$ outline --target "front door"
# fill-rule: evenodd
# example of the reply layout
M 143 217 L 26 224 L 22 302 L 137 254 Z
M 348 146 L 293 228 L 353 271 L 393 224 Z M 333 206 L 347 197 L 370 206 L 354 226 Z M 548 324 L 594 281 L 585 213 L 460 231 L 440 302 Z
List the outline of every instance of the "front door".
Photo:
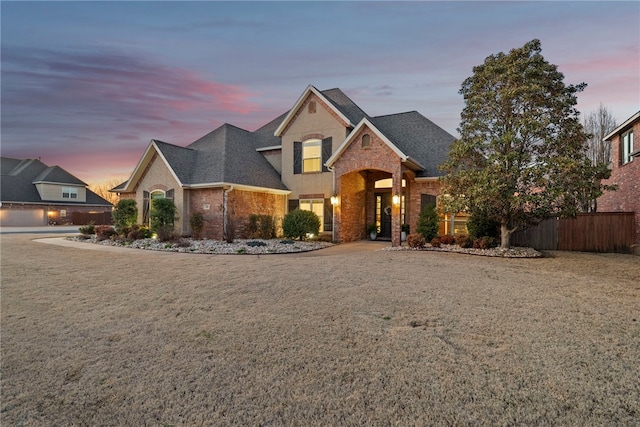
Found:
M 376 208 L 375 215 L 376 223 L 379 227 L 378 237 L 389 239 L 391 238 L 392 200 L 392 196 L 391 192 L 387 192 L 383 193 L 376 193 Z

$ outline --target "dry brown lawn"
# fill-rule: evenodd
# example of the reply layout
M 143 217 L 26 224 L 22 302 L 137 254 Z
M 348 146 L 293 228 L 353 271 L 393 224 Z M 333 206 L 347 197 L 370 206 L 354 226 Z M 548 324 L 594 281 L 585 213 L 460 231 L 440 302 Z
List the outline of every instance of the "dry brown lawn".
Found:
M 163 253 L 129 249 L 91 250 L 33 242 L 34 235 L 1 235 L 1 425 L 5 426 L 144 426 L 243 425 L 252 426 L 575 425 L 640 426 L 640 257 L 557 252 L 545 259 L 506 259 L 433 252 L 349 251 L 346 245 L 301 255 L 234 256 Z

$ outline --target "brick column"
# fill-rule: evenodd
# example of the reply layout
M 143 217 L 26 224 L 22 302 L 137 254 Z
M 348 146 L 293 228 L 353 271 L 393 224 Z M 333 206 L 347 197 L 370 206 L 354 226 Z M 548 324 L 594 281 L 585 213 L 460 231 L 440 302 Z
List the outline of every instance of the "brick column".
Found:
M 401 203 L 392 203 L 392 221 L 391 225 L 392 229 L 391 231 L 392 247 L 401 246 Z M 402 170 L 401 165 L 398 161 L 398 164 L 392 178 L 393 183 L 392 192 L 392 198 L 396 196 L 400 197 L 402 193 Z

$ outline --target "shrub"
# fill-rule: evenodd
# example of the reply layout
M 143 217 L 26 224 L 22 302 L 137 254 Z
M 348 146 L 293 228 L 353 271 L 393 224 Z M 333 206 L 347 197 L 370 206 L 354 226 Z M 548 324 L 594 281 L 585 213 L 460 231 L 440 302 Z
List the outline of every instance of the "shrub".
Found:
M 441 241 L 439 237 L 434 237 L 430 242 L 432 247 L 436 247 L 437 248 L 441 247 Z
M 150 213 L 151 225 L 151 230 L 158 233 L 160 229 L 169 225 L 173 231 L 173 224 L 177 218 L 178 220 L 177 209 L 172 199 L 161 198 L 163 199 L 153 199 L 152 208 Z
M 87 224 L 89 225 L 79 227 L 79 232 L 83 235 L 91 235 L 95 234 L 95 226 L 93 223 Z
M 448 235 L 442 235 L 444 236 L 440 236 L 441 243 L 443 244 L 450 245 L 455 243 L 455 239 L 454 236 Z
M 161 226 L 156 230 L 157 237 L 159 241 L 164 242 L 170 241 L 175 239 L 176 237 L 174 233 L 174 226 L 172 225 L 167 225 L 169 224 Z
M 102 225 L 95 227 L 95 233 L 98 240 L 100 241 L 109 239 L 117 235 L 117 233 L 113 227 L 105 225 Z
M 409 247 L 414 248 L 422 248 L 425 246 L 426 242 L 422 234 L 418 233 L 412 233 L 414 234 L 409 234 L 406 241 Z
M 127 228 L 135 224 L 137 220 L 138 211 L 136 201 L 132 199 L 122 199 L 117 204 L 114 210 L 113 215 L 115 230 L 122 235 L 127 235 L 129 230 L 124 230 Z
M 283 232 L 285 237 L 289 239 L 295 239 L 304 240 L 308 234 L 317 235 L 320 228 L 320 218 L 313 212 L 299 209 L 295 209 L 284 216 L 283 225 Z
M 189 218 L 189 222 L 193 238 L 196 239 L 201 239 L 202 231 L 204 227 L 204 218 L 202 212 L 193 212 Z
M 253 247 L 259 247 L 266 246 L 266 243 L 262 241 L 258 241 L 255 240 L 251 241 L 246 242 L 246 246 Z
M 416 231 L 424 237 L 426 241 L 429 241 L 436 237 L 438 233 L 439 220 L 436 208 L 436 205 L 430 204 L 425 207 L 421 212 L 418 219 L 417 227 Z
M 455 243 L 461 247 L 462 248 L 470 248 L 473 246 L 473 242 L 469 237 L 465 235 L 460 235 L 462 236 L 457 236 L 455 239 Z
M 484 236 L 482 237 L 474 240 L 473 247 L 479 249 L 488 249 L 493 248 L 498 246 L 498 239 L 494 237 L 488 236 Z
M 148 227 L 141 226 L 136 224 L 134 224 L 131 228 L 131 229 L 127 235 L 127 238 L 133 240 L 138 240 L 151 237 L 151 232 Z
M 249 238 L 272 239 L 276 237 L 276 221 L 274 217 L 267 215 L 251 214 L 248 220 L 247 227 L 247 233 Z
M 468 219 L 466 225 L 471 239 L 478 239 L 484 236 L 493 237 L 500 237 L 500 225 L 497 221 L 490 219 L 486 213 L 482 212 L 474 212 Z

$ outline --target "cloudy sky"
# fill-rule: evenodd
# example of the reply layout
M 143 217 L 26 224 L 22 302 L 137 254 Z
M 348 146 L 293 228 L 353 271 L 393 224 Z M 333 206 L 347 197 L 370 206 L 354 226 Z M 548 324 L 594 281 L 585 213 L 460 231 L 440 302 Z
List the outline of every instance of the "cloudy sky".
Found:
M 184 146 L 226 122 L 252 131 L 291 108 L 309 83 L 321 90 L 339 87 L 370 116 L 417 110 L 456 136 L 463 101 L 458 92 L 464 79 L 489 55 L 514 49 L 535 38 L 541 39 L 543 57 L 560 68 L 567 84 L 588 83 L 587 89 L 579 95 L 578 109 L 585 115 L 603 103 L 620 123 L 640 109 L 640 2 L 603 2 L 244 2 L 57 2 L 1 1 L 1 156 L 42 159 L 44 163 L 60 166 L 89 184 L 128 176 L 152 138 Z

